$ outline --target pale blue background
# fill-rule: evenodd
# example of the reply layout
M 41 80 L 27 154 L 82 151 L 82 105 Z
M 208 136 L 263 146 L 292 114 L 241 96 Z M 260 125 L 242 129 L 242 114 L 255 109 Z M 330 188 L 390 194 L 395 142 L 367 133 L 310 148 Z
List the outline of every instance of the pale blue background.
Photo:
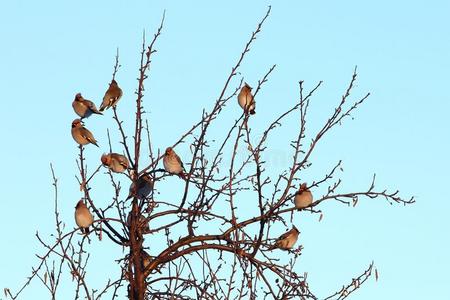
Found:
M 53 231 L 54 222 L 50 162 L 54 164 L 60 186 L 61 217 L 70 229 L 74 227 L 73 208 L 80 195 L 75 179 L 77 149 L 70 135 L 70 123 L 75 118 L 71 105 L 75 92 L 80 92 L 98 104 L 111 77 L 116 47 L 120 48 L 122 67 L 117 77 L 125 93 L 118 110 L 125 120 L 131 121 L 142 30 L 151 36 L 166 8 L 166 26 L 159 42 L 145 100 L 154 132 L 154 144 L 162 149 L 172 142 L 200 116 L 202 107 L 210 108 L 250 34 L 271 3 L 272 13 L 241 69 L 242 74 L 253 86 L 273 63 L 279 65 L 260 95 L 254 126 L 261 128 L 279 112 L 296 102 L 298 80 L 305 80 L 306 87 L 311 87 L 319 80 L 324 80 L 323 88 L 315 96 L 311 113 L 311 130 L 317 128 L 338 101 L 347 84 L 354 66 L 358 65 L 359 79 L 354 96 L 370 91 L 372 96 L 353 117 L 326 138 L 312 158 L 313 167 L 306 180 L 318 178 L 340 158 L 344 160 L 343 191 L 360 190 L 368 186 L 373 173 L 377 173 L 377 187 L 398 188 L 405 197 L 417 196 L 417 203 L 412 207 L 391 206 L 382 199 L 362 201 L 355 209 L 332 203 L 322 206 L 326 217 L 319 223 L 315 214 L 295 219 L 302 232 L 303 255 L 298 266 L 300 272 L 308 272 L 311 288 L 319 297 L 333 293 L 374 260 L 381 276 L 377 283 L 372 278 L 352 299 L 450 299 L 449 218 L 449 122 L 450 101 L 447 90 L 450 83 L 450 3 L 445 1 L 224 1 L 214 4 L 210 1 L 178 3 L 174 1 L 141 1 L 132 3 L 123 1 L 3 1 L 0 5 L 0 64 L 1 110 L 0 127 L 2 168 L 0 193 L 3 231 L 0 264 L 0 288 L 8 287 L 15 291 L 22 284 L 37 260 L 33 253 L 43 253 L 33 234 L 38 230 L 46 237 Z M 272 148 L 265 154 L 273 172 L 283 167 L 290 154 L 287 144 L 295 132 L 293 127 L 284 127 L 270 143 Z M 92 284 L 117 271 L 105 253 L 112 253 L 114 259 L 121 255 L 108 245 L 96 242 L 90 258 L 99 263 Z M 104 117 L 88 119 L 88 127 L 95 131 L 101 146 L 106 147 L 106 126 L 115 128 L 110 111 Z M 34 284 L 24 292 L 22 299 L 44 299 L 48 297 L 40 284 Z M 88 148 L 88 162 L 93 169 L 103 149 Z M 226 108 L 233 121 L 241 112 L 234 103 Z M 97 184 L 107 186 L 107 176 L 101 175 Z M 180 150 L 185 157 L 190 153 L 186 147 Z M 169 115 L 174 107 L 183 109 Z M 63 289 L 59 296 L 64 299 L 66 294 Z

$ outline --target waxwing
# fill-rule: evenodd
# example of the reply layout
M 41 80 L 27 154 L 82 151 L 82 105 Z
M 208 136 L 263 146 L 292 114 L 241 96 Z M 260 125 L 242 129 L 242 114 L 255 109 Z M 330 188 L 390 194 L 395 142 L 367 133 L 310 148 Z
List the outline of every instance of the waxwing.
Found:
M 113 79 L 110 84 L 108 89 L 105 93 L 103 100 L 100 107 L 100 111 L 104 111 L 104 110 L 117 105 L 118 102 L 122 96 L 122 91 L 115 80 Z
M 252 88 L 246 83 L 244 83 L 244 85 L 241 89 L 238 95 L 238 102 L 241 107 L 246 113 L 255 114 L 255 102 L 253 96 L 251 92 Z
M 163 164 L 166 171 L 171 174 L 175 174 L 180 176 L 181 178 L 186 179 L 186 174 L 184 173 L 184 169 L 183 164 L 180 158 L 171 147 L 168 147 L 165 152 L 165 154 L 163 160 Z
M 308 188 L 307 187 L 306 183 L 302 183 L 299 189 L 296 193 L 294 199 L 295 207 L 298 209 L 302 209 L 309 206 L 313 202 L 313 198 L 312 194 Z
M 93 221 L 93 217 L 91 213 L 83 201 L 84 200 L 80 200 L 77 204 L 75 208 L 75 219 L 76 223 L 83 233 L 88 234 L 89 232 L 89 227 L 92 225 Z
M 126 156 L 116 153 L 111 153 L 107 154 L 103 154 L 101 157 L 101 161 L 103 165 L 107 167 L 112 171 L 116 173 L 122 173 L 128 169 L 129 167 L 129 162 Z
M 300 232 L 298 230 L 294 225 L 293 228 L 280 236 L 272 247 L 268 249 L 271 250 L 277 248 L 284 250 L 288 250 L 292 248 L 295 244 L 297 241 Z
M 80 119 L 75 119 L 72 123 L 71 133 L 73 138 L 78 144 L 82 145 L 86 145 L 90 143 L 95 145 L 95 146 L 99 147 L 96 140 L 93 135 L 89 130 L 84 127 Z
M 72 106 L 76 114 L 82 118 L 87 118 L 93 114 L 98 114 L 102 115 L 102 113 L 98 110 L 93 102 L 82 97 L 81 93 L 77 93 L 72 103 Z

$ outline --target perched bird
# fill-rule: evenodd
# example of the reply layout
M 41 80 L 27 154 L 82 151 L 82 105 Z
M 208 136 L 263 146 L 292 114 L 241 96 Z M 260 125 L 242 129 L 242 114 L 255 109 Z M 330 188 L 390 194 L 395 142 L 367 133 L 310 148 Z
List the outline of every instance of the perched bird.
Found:
M 135 194 L 138 199 L 145 199 L 150 193 L 153 189 L 153 182 L 151 178 L 148 174 L 142 174 L 138 179 L 135 185 L 135 181 L 130 185 L 129 192 L 127 199 L 128 199 L 132 198 Z
M 90 143 L 95 145 L 95 146 L 99 147 L 96 140 L 93 135 L 89 130 L 84 127 L 80 119 L 75 119 L 72 123 L 71 133 L 73 138 L 77 143 L 81 145 L 85 145 Z
M 288 250 L 292 248 L 297 241 L 300 232 L 298 230 L 294 225 L 293 228 L 280 236 L 272 247 L 268 249 L 271 250 L 277 248 L 284 250 Z
M 149 225 L 149 223 L 146 217 L 141 214 L 139 217 L 138 222 L 138 226 L 143 233 L 147 232 L 150 230 Z M 130 227 L 131 225 L 131 212 L 130 212 L 127 217 L 127 226 Z
M 308 188 L 307 187 L 306 183 L 302 183 L 299 189 L 296 193 L 294 199 L 295 206 L 297 209 L 301 209 L 307 207 L 313 202 L 313 198 L 312 194 Z
M 142 262 L 144 269 L 149 265 L 152 259 L 152 255 L 151 257 L 145 250 L 142 250 L 141 253 Z
M 115 80 L 113 79 L 110 84 L 108 89 L 105 93 L 103 100 L 100 107 L 100 111 L 104 111 L 104 110 L 114 106 L 116 105 L 122 96 L 122 91 Z
M 143 251 L 142 249 L 141 254 L 142 269 L 144 272 L 144 277 L 146 277 L 149 275 L 150 271 L 151 270 L 147 270 L 145 273 L 145 270 L 149 264 L 150 264 L 154 257 L 153 257 L 150 255 L 144 250 Z
M 244 85 L 241 89 L 238 95 L 238 102 L 242 109 L 243 108 L 246 114 L 249 112 L 251 115 L 255 114 L 255 102 L 252 94 L 251 93 L 252 88 L 246 83 L 244 83 Z
M 89 232 L 89 226 L 92 225 L 93 221 L 93 217 L 91 213 L 83 201 L 84 200 L 80 200 L 77 204 L 75 208 L 75 218 L 76 224 L 80 227 L 82 232 L 86 234 L 90 233 Z
M 163 160 L 163 164 L 166 171 L 172 174 L 175 174 L 180 176 L 181 178 L 186 179 L 186 174 L 185 176 L 183 164 L 180 158 L 171 147 L 168 147 L 165 152 L 165 154 Z
M 97 108 L 93 102 L 82 97 L 81 93 L 76 93 L 75 98 L 72 103 L 73 108 L 76 114 L 82 118 L 87 118 L 93 114 L 98 114 L 102 115 L 102 114 Z
M 116 173 L 122 173 L 129 168 L 129 162 L 126 156 L 116 153 L 110 153 L 108 154 L 103 154 L 101 157 L 101 161 L 104 166 L 106 166 L 112 171 Z

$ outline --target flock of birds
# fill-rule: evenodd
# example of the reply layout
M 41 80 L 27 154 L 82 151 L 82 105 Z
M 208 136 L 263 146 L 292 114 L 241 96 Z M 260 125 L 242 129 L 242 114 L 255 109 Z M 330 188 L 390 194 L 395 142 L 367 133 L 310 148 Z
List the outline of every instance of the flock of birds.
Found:
M 99 110 L 92 101 L 86 99 L 79 93 L 76 94 L 72 104 L 74 111 L 80 118 L 75 119 L 72 123 L 72 127 L 71 131 L 73 139 L 80 145 L 92 144 L 99 147 L 97 141 L 89 130 L 84 127 L 82 119 L 89 117 L 94 114 L 102 115 L 103 110 L 116 106 L 123 94 L 124 93 L 113 78 L 104 96 Z M 170 174 L 174 174 L 187 181 L 187 176 L 180 158 L 170 146 L 165 151 L 163 159 L 164 169 Z M 122 173 L 130 169 L 129 162 L 126 156 L 116 153 L 109 153 L 101 155 L 101 161 L 104 166 L 109 168 L 113 172 L 118 173 Z M 151 192 L 153 188 L 153 182 L 151 178 L 148 174 L 143 174 L 138 178 L 137 182 L 131 184 L 127 200 L 135 196 L 139 199 L 145 199 Z M 88 234 L 91 226 L 94 220 L 93 216 L 86 205 L 83 200 L 79 200 L 75 208 L 75 222 L 84 234 Z M 245 82 L 238 95 L 238 103 L 246 114 L 255 114 L 255 103 L 254 98 L 251 92 L 252 88 Z M 278 248 L 284 250 L 292 249 L 297 241 L 300 232 L 294 225 L 293 228 L 280 236 L 269 250 Z M 302 183 L 294 198 L 295 208 L 300 210 L 309 206 L 313 201 L 313 197 L 311 192 L 307 187 L 306 183 Z M 144 230 L 149 230 L 147 220 L 141 220 L 146 224 Z M 127 221 L 127 225 L 130 226 L 130 215 L 128 215 Z

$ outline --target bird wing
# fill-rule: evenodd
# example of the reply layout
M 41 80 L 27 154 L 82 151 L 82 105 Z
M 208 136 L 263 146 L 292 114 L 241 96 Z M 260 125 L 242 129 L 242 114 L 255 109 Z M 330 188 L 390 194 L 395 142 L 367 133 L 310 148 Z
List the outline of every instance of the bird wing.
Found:
M 283 234 L 278 238 L 278 242 L 280 240 L 283 240 L 289 237 L 292 233 L 292 229 Z
M 115 86 L 111 88 L 111 99 L 110 106 L 112 106 L 116 105 L 119 100 L 123 94 L 121 89 L 117 86 Z
M 102 114 L 97 108 L 93 102 L 89 100 L 85 100 L 87 105 L 91 111 L 92 110 L 95 113 Z
M 106 91 L 104 98 L 103 96 L 103 100 L 100 106 L 100 111 L 104 111 L 105 109 L 109 107 L 110 103 L 110 99 L 108 98 L 108 94 Z
M 100 107 L 100 111 L 102 111 L 107 108 L 110 107 L 111 107 L 112 103 L 117 99 L 116 93 L 113 87 L 111 86 L 110 86 L 105 93 L 102 103 Z
M 176 153 L 175 156 L 177 161 L 181 166 L 183 170 L 184 168 L 183 163 L 180 158 Z
M 126 168 L 128 168 L 129 164 L 129 163 L 126 157 L 122 155 L 114 153 L 111 153 L 112 157 L 121 165 Z
M 92 133 L 87 129 L 83 127 L 81 128 L 80 129 L 80 134 L 91 143 L 97 146 L 97 142 L 94 137 Z
M 138 189 L 141 189 L 146 187 L 146 186 L 151 184 L 151 180 L 145 176 L 141 176 L 138 181 Z
M 126 157 L 122 156 L 120 156 L 118 160 L 120 164 L 126 168 L 128 168 L 129 164 L 128 163 L 128 159 L 127 161 Z

